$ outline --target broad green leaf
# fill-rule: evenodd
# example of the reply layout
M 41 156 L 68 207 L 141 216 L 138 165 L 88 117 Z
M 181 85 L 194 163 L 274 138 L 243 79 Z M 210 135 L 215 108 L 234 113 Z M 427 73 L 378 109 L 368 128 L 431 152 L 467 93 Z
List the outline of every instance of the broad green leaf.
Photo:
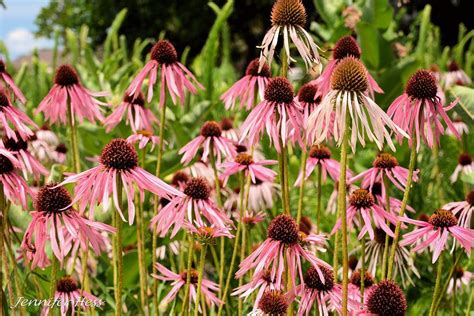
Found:
M 71 54 L 71 60 L 72 64 L 76 64 L 78 60 L 80 52 L 79 47 L 79 41 L 77 36 L 73 30 L 67 28 L 66 33 L 66 40 L 67 44 L 66 44 L 68 52 Z
M 456 85 L 449 90 L 454 96 L 460 98 L 460 102 L 459 103 L 460 107 L 464 110 L 468 117 L 472 120 L 474 120 L 474 89 L 462 86 L 460 86 Z
M 387 29 L 391 22 L 393 17 L 393 7 L 389 4 L 388 0 L 368 0 L 363 8 L 363 12 L 362 21 L 366 22 L 378 28 L 383 29 Z
M 391 48 L 390 43 L 385 40 L 381 34 L 379 30 L 372 25 L 368 23 L 364 22 L 359 22 L 356 28 L 359 35 L 359 40 L 362 51 L 362 55 L 361 57 L 364 62 L 369 69 L 378 69 L 383 68 L 390 65 L 393 59 L 393 52 Z
M 108 33 L 106 39 L 104 43 L 104 59 L 106 59 L 111 53 L 112 49 L 117 49 L 118 45 L 118 31 L 124 20 L 128 10 L 125 8 L 118 13 L 108 31 Z
M 345 2 L 346 1 L 340 0 L 334 0 L 330 1 L 324 0 L 314 0 L 314 4 L 316 8 L 317 11 L 326 24 L 331 25 L 337 20 L 340 19 L 340 12 Z
M 418 43 L 416 49 L 416 53 L 419 59 L 423 61 L 423 56 L 424 56 L 427 43 L 427 40 L 428 30 L 430 26 L 430 21 L 431 7 L 430 5 L 426 5 L 421 15 L 421 21 L 419 33 Z

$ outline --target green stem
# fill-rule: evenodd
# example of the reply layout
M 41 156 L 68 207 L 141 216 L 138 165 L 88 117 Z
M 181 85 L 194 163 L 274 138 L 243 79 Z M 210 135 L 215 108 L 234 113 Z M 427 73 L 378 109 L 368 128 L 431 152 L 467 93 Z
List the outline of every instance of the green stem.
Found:
M 384 249 L 382 261 L 382 279 L 385 279 L 387 272 L 387 263 L 389 250 L 389 246 L 390 236 L 386 233 L 385 240 Z M 391 212 L 390 206 L 389 185 L 389 181 L 388 177 L 384 174 L 383 175 L 383 184 L 385 191 L 385 208 L 387 213 Z
M 211 140 L 210 147 L 210 151 L 209 158 L 210 162 L 214 175 L 215 187 L 217 199 L 217 203 L 219 208 L 222 208 L 223 205 L 222 200 L 220 184 L 220 182 L 214 154 L 214 145 L 212 141 Z
M 471 292 L 469 296 L 468 306 L 467 307 L 466 312 L 466 316 L 470 316 L 472 303 L 473 302 L 474 294 L 474 290 L 472 288 L 472 283 L 470 286 L 471 290 Z
M 186 270 L 186 276 L 185 293 L 182 304 L 182 309 L 180 315 L 183 316 L 185 315 L 189 301 L 190 290 L 191 280 L 191 274 L 193 257 L 194 247 L 194 240 L 193 238 L 190 234 L 188 237 L 188 254 Z
M 348 148 L 349 126 L 350 117 L 347 114 L 341 147 L 340 166 L 339 187 L 338 189 L 337 206 L 340 215 L 342 226 L 342 242 L 343 264 L 343 278 L 342 283 L 343 287 L 342 304 L 342 315 L 347 316 L 348 290 L 348 243 L 346 209 L 346 176 L 347 162 Z M 334 273 L 338 273 L 336 269 Z
M 299 196 L 297 214 L 296 222 L 299 224 L 302 216 L 302 211 L 304 204 L 304 192 L 306 176 L 307 155 L 307 151 L 304 147 L 301 157 L 301 170 L 302 178 L 299 191 Z
M 454 279 L 453 281 L 454 283 L 452 296 L 451 307 L 451 316 L 455 316 L 456 314 L 456 275 L 454 275 Z
M 73 112 L 72 111 L 72 107 L 70 102 L 68 102 L 68 124 L 70 128 L 70 138 L 73 156 L 73 169 L 75 173 L 79 173 L 81 168 L 80 165 L 79 150 L 78 146 L 77 129 Z
M 160 177 L 162 160 L 164 145 L 164 137 L 166 117 L 166 101 L 160 110 L 160 123 L 159 136 L 160 142 L 158 148 L 156 167 L 155 172 L 155 176 Z M 153 298 L 154 314 L 159 316 L 159 312 L 158 289 L 159 281 L 153 277 Z M 156 229 L 152 229 L 152 247 L 151 251 L 152 257 L 152 268 L 153 270 L 157 262 L 156 254 L 157 242 L 157 234 Z M 155 195 L 153 201 L 153 208 L 155 214 L 158 211 L 159 203 L 159 197 Z
M 4 230 L 5 225 L 4 224 L 6 220 L 4 217 L 6 207 L 6 203 L 3 186 L 3 183 L 0 182 L 0 310 L 2 314 L 5 309 L 4 305 L 4 301 L 3 280 L 3 267 L 2 269 L 3 263 L 3 253 L 5 249 L 4 246 L 4 234 L 5 228 Z
M 203 244 L 202 247 L 200 257 L 198 272 L 198 280 L 196 296 L 196 304 L 194 314 L 196 316 L 200 315 L 199 314 L 199 309 L 201 294 L 202 283 L 205 260 L 207 248 L 207 244 Z
M 139 268 L 140 297 L 140 301 L 146 315 L 148 310 L 147 297 L 147 285 L 146 278 L 147 274 L 145 253 L 144 230 L 143 205 L 140 200 L 139 194 L 137 194 L 136 199 L 138 202 L 136 217 L 136 222 L 137 228 L 136 232 L 137 240 L 138 260 Z
M 58 264 L 58 260 L 54 254 L 52 256 L 51 268 L 51 272 L 49 298 L 52 300 L 54 300 L 56 289 L 57 280 Z M 54 311 L 54 307 L 52 306 L 49 310 L 49 316 L 53 315 Z
M 113 252 L 114 256 L 114 269 L 115 307 L 115 315 L 120 316 L 122 313 L 122 299 L 123 277 L 123 268 L 122 233 L 122 221 L 119 215 L 119 211 L 117 208 L 113 213 L 113 221 L 116 229 Z M 122 183 L 120 177 L 117 177 L 117 188 L 118 202 L 122 204 Z M 121 210 L 124 210 L 123 206 Z
M 240 260 L 241 262 L 245 259 L 247 233 L 247 229 L 246 225 L 242 225 L 242 237 L 240 253 Z M 238 305 L 238 316 L 242 316 L 243 314 L 243 300 L 239 298 Z M 239 287 L 243 285 L 243 277 L 239 279 Z
M 361 242 L 361 261 L 360 278 L 361 282 L 360 289 L 361 300 L 361 304 L 364 304 L 364 299 L 365 279 L 365 249 L 366 245 L 365 236 L 363 236 L 360 242 Z
M 316 233 L 319 233 L 320 229 L 320 220 L 321 208 L 322 188 L 322 168 L 321 164 L 317 164 L 317 192 L 316 211 Z
M 453 265 L 452 266 L 449 271 L 448 276 L 446 280 L 440 293 L 446 293 L 449 283 L 450 280 L 454 274 L 456 266 L 457 266 L 463 253 L 461 251 L 456 257 L 456 258 Z M 443 297 L 443 295 L 439 295 L 437 298 L 436 304 L 435 307 L 435 312 L 437 311 Z
M 440 255 L 438 261 L 437 271 L 436 280 L 435 286 L 433 294 L 433 298 L 432 303 L 430 309 L 429 315 L 432 316 L 437 315 L 435 314 L 436 306 L 436 300 L 438 296 L 438 294 L 440 290 L 442 271 L 443 265 L 443 255 Z
M 399 215 L 400 218 L 404 216 L 410 193 L 412 185 L 413 179 L 413 175 L 415 167 L 417 156 L 417 149 L 416 151 L 417 144 L 416 137 L 412 137 L 412 144 L 409 165 L 407 181 L 405 191 L 403 197 Z M 397 249 L 400 232 L 401 222 L 399 219 L 396 226 L 390 254 L 388 262 L 388 268 L 386 278 L 391 279 L 393 271 L 396 249 Z M 415 131 L 411 134 L 415 136 Z

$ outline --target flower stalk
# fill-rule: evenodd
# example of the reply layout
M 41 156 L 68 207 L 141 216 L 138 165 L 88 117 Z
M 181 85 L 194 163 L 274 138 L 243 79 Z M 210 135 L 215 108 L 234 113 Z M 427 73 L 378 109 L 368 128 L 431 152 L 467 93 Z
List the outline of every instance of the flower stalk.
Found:
M 300 187 L 297 214 L 296 222 L 299 224 L 301 219 L 302 214 L 302 210 L 304 206 L 304 197 L 305 181 L 307 158 L 307 151 L 308 150 L 304 149 L 301 155 L 301 171 L 303 175 Z
M 321 164 L 318 164 L 317 169 L 317 190 L 316 211 L 316 233 L 319 234 L 321 221 L 320 220 L 321 208 L 322 188 L 322 168 Z
M 185 293 L 182 304 L 182 309 L 180 315 L 183 316 L 185 315 L 189 301 L 190 290 L 191 282 L 191 272 L 193 259 L 194 247 L 194 240 L 191 234 L 188 237 L 188 253 L 186 269 L 186 276 Z
M 390 236 L 386 233 L 385 240 L 384 249 L 382 261 L 382 278 L 380 279 L 385 279 L 385 278 L 387 274 L 387 264 L 389 249 L 389 241 Z M 390 213 L 391 209 L 390 206 L 389 185 L 389 181 L 388 177 L 384 174 L 383 175 L 383 185 L 385 189 L 385 204 L 386 212 Z
M 410 158 L 406 186 L 402 201 L 401 208 L 400 207 L 399 217 L 403 217 L 405 213 L 413 181 L 413 175 L 415 167 L 417 156 L 417 142 L 416 137 L 413 137 L 412 140 Z M 393 271 L 395 257 L 399 236 L 400 234 L 401 222 L 402 221 L 398 220 L 395 230 L 391 248 L 390 255 L 388 262 L 388 266 L 386 278 L 391 279 Z
M 114 273 L 115 303 L 115 315 L 120 316 L 122 313 L 122 299 L 123 277 L 123 268 L 122 233 L 122 221 L 119 215 L 119 211 L 118 209 L 113 212 L 113 224 L 116 229 L 113 245 L 114 269 Z M 122 203 L 122 183 L 120 179 L 121 178 L 117 178 L 117 196 L 119 203 Z
M 443 267 L 443 256 L 441 255 L 438 260 L 437 271 L 435 286 L 433 294 L 433 297 L 430 309 L 429 315 L 432 316 L 436 315 L 436 300 L 438 296 L 440 291 L 442 271 Z
M 199 310 L 201 295 L 202 284 L 203 274 L 204 267 L 206 254 L 208 245 L 207 244 L 203 244 L 201 249 L 199 265 L 198 272 L 198 279 L 196 297 L 196 304 L 194 314 L 196 316 L 200 315 L 199 314 Z

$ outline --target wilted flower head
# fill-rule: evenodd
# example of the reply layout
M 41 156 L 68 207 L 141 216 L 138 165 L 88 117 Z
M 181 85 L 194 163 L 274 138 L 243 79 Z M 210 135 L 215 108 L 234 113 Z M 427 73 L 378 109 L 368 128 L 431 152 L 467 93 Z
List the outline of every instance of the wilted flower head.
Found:
M 437 81 L 431 72 L 427 70 L 418 70 L 409 80 L 406 86 L 404 94 L 398 97 L 390 106 L 387 112 L 394 122 L 410 136 L 409 144 L 411 145 L 414 138 L 416 138 L 417 146 L 418 151 L 421 145 L 420 138 L 431 148 L 435 142 L 439 142 L 440 135 L 444 134 L 445 130 L 439 117 L 440 116 L 447 126 L 456 137 L 460 137 L 452 122 L 446 112 L 454 107 L 458 103 L 457 99 L 444 108 L 438 92 Z M 400 135 L 395 135 L 400 144 L 404 138 Z
M 358 139 L 362 146 L 365 146 L 365 137 L 374 142 L 381 150 L 385 141 L 392 150 L 395 151 L 394 145 L 391 139 L 392 132 L 407 137 L 409 136 L 396 125 L 380 107 L 370 98 L 366 94 L 369 84 L 367 75 L 367 71 L 362 63 L 357 59 L 353 57 L 345 57 L 336 66 L 331 77 L 331 90 L 323 99 L 321 103 L 309 117 L 307 129 L 308 137 L 308 141 L 314 143 L 319 143 L 329 140 L 331 133 L 339 146 L 342 142 L 347 128 L 349 128 L 351 133 L 349 139 L 351 147 L 354 153 Z M 351 124 L 346 124 L 347 120 Z M 330 124 L 333 120 L 334 124 Z
M 6 136 L 10 138 L 17 139 L 17 133 L 24 140 L 26 140 L 34 134 L 30 128 L 27 125 L 37 128 L 36 124 L 24 113 L 18 109 L 13 106 L 8 95 L 4 89 L 0 87 L 0 125 L 3 129 Z M 11 124 L 14 128 L 10 128 Z
M 68 119 L 67 114 L 76 117 L 81 123 L 84 118 L 92 122 L 98 121 L 102 122 L 104 118 L 98 106 L 107 104 L 98 100 L 93 97 L 100 97 L 107 96 L 108 92 L 91 92 L 82 86 L 77 71 L 70 65 L 60 65 L 56 71 L 54 79 L 54 84 L 50 91 L 41 102 L 35 112 L 36 114 L 42 112 L 47 120 L 52 124 L 59 122 L 66 125 Z
M 287 63 L 296 60 L 290 56 L 290 47 L 288 39 L 290 39 L 296 47 L 305 64 L 307 69 L 316 68 L 320 66 L 318 47 L 314 42 L 313 38 L 305 29 L 307 18 L 306 10 L 301 0 L 276 0 L 273 6 L 271 14 L 271 19 L 272 27 L 265 35 L 260 48 L 262 49 L 260 57 L 260 70 L 267 63 L 271 66 L 276 47 L 278 43 L 278 37 L 282 34 L 284 38 L 284 42 L 283 46 L 285 50 L 286 54 Z
M 160 89 L 160 94 L 159 101 L 160 107 L 164 106 L 166 91 L 169 93 L 174 104 L 176 104 L 178 97 L 181 104 L 184 104 L 186 91 L 194 94 L 198 93 L 195 85 L 201 89 L 205 89 L 196 79 L 192 73 L 182 64 L 178 60 L 178 56 L 175 48 L 172 43 L 166 40 L 159 40 L 152 48 L 150 54 L 150 59 L 129 86 L 126 93 L 136 99 L 140 95 L 143 83 L 148 75 L 149 77 L 147 98 L 147 102 L 151 102 L 153 95 L 153 91 L 158 75 L 158 70 L 161 66 Z
M 259 64 L 259 59 L 253 59 L 248 65 L 246 69 L 245 76 L 235 83 L 221 96 L 221 99 L 224 103 L 226 110 L 233 109 L 236 103 L 242 108 L 249 110 L 255 106 L 258 99 L 263 100 L 266 86 L 271 76 L 271 70 L 267 63 L 264 63 L 261 68 Z

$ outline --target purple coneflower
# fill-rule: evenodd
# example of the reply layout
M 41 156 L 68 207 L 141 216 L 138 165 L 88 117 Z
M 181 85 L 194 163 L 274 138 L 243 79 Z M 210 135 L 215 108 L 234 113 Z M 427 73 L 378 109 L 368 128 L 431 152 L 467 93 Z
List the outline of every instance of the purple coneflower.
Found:
M 415 225 L 418 227 L 413 231 L 404 235 L 403 236 L 403 240 L 400 241 L 400 245 L 403 246 L 416 243 L 419 239 L 424 238 L 423 242 L 418 244 L 413 250 L 419 252 L 431 245 L 433 245 L 433 254 L 432 263 L 436 262 L 441 253 L 445 248 L 449 235 L 459 242 L 469 256 L 474 243 L 474 230 L 462 227 L 458 225 L 458 220 L 450 210 L 439 209 L 432 214 L 427 222 L 405 218 L 401 218 L 401 221 Z
M 439 116 L 444 120 L 447 126 L 456 137 L 460 137 L 452 122 L 446 112 L 454 107 L 459 102 L 456 100 L 444 108 L 438 93 L 438 88 L 436 79 L 430 71 L 426 70 L 418 70 L 409 80 L 403 94 L 393 101 L 387 112 L 396 124 L 409 134 L 410 138 L 409 143 L 412 144 L 412 139 L 416 138 L 417 150 L 421 147 L 420 139 L 421 137 L 430 148 L 434 146 L 434 142 L 439 142 L 439 138 L 445 131 Z M 396 138 L 401 144 L 403 137 L 397 133 Z
M 0 182 L 3 187 L 3 192 L 8 200 L 15 204 L 19 204 L 25 209 L 27 209 L 27 195 L 32 195 L 32 192 L 28 185 L 22 177 L 17 174 L 18 171 L 22 169 L 22 165 L 15 157 L 11 152 L 3 148 L 0 148 Z
M 151 102 L 153 95 L 153 89 L 157 79 L 159 69 L 161 66 L 160 95 L 159 103 L 162 108 L 165 102 L 165 96 L 167 90 L 174 104 L 176 104 L 178 97 L 181 104 L 184 104 L 186 90 L 193 94 L 198 93 L 195 85 L 201 89 L 205 89 L 196 79 L 192 73 L 182 64 L 178 60 L 178 56 L 175 48 L 168 40 L 159 40 L 152 48 L 150 54 L 150 59 L 129 86 L 126 93 L 136 98 L 140 95 L 143 83 L 148 75 L 149 76 L 147 102 Z
M 238 142 L 239 138 L 239 133 L 238 129 L 234 127 L 233 117 L 225 117 L 219 123 L 222 130 L 222 135 L 236 143 Z M 239 144 L 235 145 L 238 146 L 238 145 Z
M 165 236 L 172 226 L 174 226 L 170 237 L 174 237 L 180 228 L 184 226 L 186 222 L 190 224 L 197 222 L 201 225 L 204 223 L 202 216 L 204 216 L 210 224 L 224 229 L 231 221 L 226 214 L 217 208 L 211 197 L 211 188 L 208 181 L 204 178 L 193 178 L 188 180 L 181 193 L 177 194 L 175 198 L 171 199 L 168 204 L 159 210 L 157 215 L 153 217 L 150 224 L 157 232 L 161 237 Z
M 248 65 L 246 69 L 245 76 L 231 86 L 220 98 L 224 103 L 226 110 L 233 109 L 236 103 L 240 105 L 240 108 L 244 108 L 249 111 L 255 104 L 257 97 L 261 100 L 264 98 L 264 91 L 271 77 L 271 69 L 265 62 L 259 71 L 259 59 L 253 59 Z
M 360 300 L 360 289 L 362 284 L 361 271 L 362 270 L 358 269 L 352 273 L 349 280 L 349 297 L 350 297 L 357 302 L 361 301 Z M 369 271 L 365 271 L 363 279 L 364 285 L 364 303 L 366 300 L 370 293 L 374 289 L 375 281 L 373 275 Z
M 452 277 L 449 281 L 447 289 L 447 294 L 451 294 L 454 292 L 454 288 L 456 288 L 456 290 L 462 290 L 465 286 L 465 288 L 469 288 L 472 284 L 472 282 L 474 279 L 474 273 L 467 271 L 466 271 L 460 266 L 456 266 Z
M 307 69 L 312 69 L 317 66 L 321 66 L 318 51 L 318 47 L 314 42 L 313 38 L 304 28 L 307 22 L 307 17 L 306 10 L 301 0 L 276 0 L 272 8 L 271 17 L 272 28 L 268 30 L 263 39 L 261 46 L 258 47 L 262 49 L 260 56 L 260 69 L 264 66 L 265 62 L 271 65 L 280 34 L 283 36 L 284 41 L 283 46 L 286 53 L 286 60 L 287 64 L 296 60 L 291 57 L 289 39 L 291 40 L 296 47 L 305 64 Z
M 292 294 L 284 293 L 280 290 L 269 289 L 264 292 L 261 296 L 258 302 L 257 309 L 253 308 L 255 309 L 247 315 L 251 316 L 276 315 L 286 315 L 288 308 L 289 304 L 293 301 Z
M 331 158 L 331 150 L 326 146 L 322 144 L 318 145 L 313 145 L 310 149 L 308 157 L 306 166 L 305 179 L 307 179 L 318 165 L 321 165 L 322 178 L 325 182 L 328 174 L 334 181 L 338 181 L 340 170 L 340 166 L 339 162 Z M 300 186 L 302 179 L 302 173 L 301 171 L 295 183 L 295 186 Z M 349 170 L 347 170 L 347 178 L 352 177 L 352 172 Z
M 37 128 L 36 124 L 24 113 L 18 109 L 13 106 L 9 98 L 4 90 L 0 86 L 0 126 L 3 127 L 6 136 L 10 138 L 17 139 L 17 133 L 22 139 L 26 140 L 35 134 L 32 131 L 27 125 Z M 10 124 L 13 125 L 14 129 L 10 128 Z
M 84 311 L 89 309 L 92 307 L 101 307 L 105 302 L 86 291 L 82 289 L 79 289 L 77 282 L 72 276 L 64 276 L 57 281 L 56 288 L 54 295 L 54 301 L 50 304 L 45 304 L 45 307 L 42 309 L 41 316 L 49 316 L 50 308 L 56 306 L 60 305 L 60 315 L 65 316 L 69 314 L 68 312 L 71 307 L 71 314 L 75 316 L 75 310 L 79 307 Z
M 368 190 L 362 189 L 358 189 L 353 192 L 349 198 L 349 205 L 347 209 L 347 222 L 349 227 L 352 227 L 354 220 L 359 221 L 355 218 L 359 213 L 364 223 L 358 223 L 362 226 L 358 237 L 359 239 L 364 238 L 364 236 L 368 231 L 371 241 L 375 238 L 374 230 L 372 226 L 372 220 L 376 227 L 383 229 L 389 236 L 394 237 L 394 233 L 385 222 L 387 220 L 396 226 L 398 220 L 396 216 L 387 212 L 380 206 L 376 204 L 373 195 Z M 341 227 L 341 219 L 338 219 L 331 233 L 332 234 Z
M 364 311 L 357 315 L 370 316 L 376 315 L 383 316 L 404 316 L 407 309 L 407 302 L 404 293 L 396 283 L 390 280 L 383 280 L 374 286 L 367 298 L 365 305 Z
M 138 147 L 139 149 L 143 149 L 149 144 L 151 144 L 150 148 L 151 152 L 155 147 L 156 145 L 160 143 L 160 139 L 159 136 L 153 135 L 153 132 L 148 130 L 138 130 L 133 134 L 128 137 L 127 140 L 129 143 L 134 144 L 138 143 Z
M 375 199 L 375 203 L 386 208 L 386 200 L 385 196 L 386 192 L 386 189 L 381 182 L 376 182 L 373 183 L 371 188 L 363 186 L 361 187 L 368 190 L 371 192 Z M 393 197 L 389 197 L 390 209 L 391 213 L 395 215 L 399 214 L 401 207 L 402 201 L 398 199 Z M 412 213 L 416 212 L 411 206 L 407 204 L 406 206 L 406 210 Z
M 257 179 L 256 183 L 250 185 L 250 190 L 248 200 L 248 209 L 257 211 L 260 210 L 265 210 L 273 208 L 273 199 L 277 193 L 277 186 L 274 182 L 262 181 Z
M 466 175 L 471 174 L 474 170 L 474 163 L 472 157 L 469 153 L 461 153 L 458 159 L 458 163 L 453 173 L 450 177 L 450 179 L 451 183 L 455 183 L 458 179 L 460 175 Z
M 126 115 L 126 124 L 129 125 L 134 133 L 141 130 L 153 130 L 153 123 L 158 123 L 158 120 L 150 109 L 146 108 L 143 94 L 141 92 L 134 98 L 126 93 L 122 102 L 104 121 L 104 125 L 107 133 L 120 123 L 124 114 Z
M 455 61 L 451 61 L 451 62 L 448 67 L 448 72 L 446 72 L 443 76 L 444 84 L 445 88 L 448 88 L 457 85 L 467 86 L 471 84 L 472 82 L 471 78 L 463 71 Z
M 277 174 L 276 172 L 270 169 L 264 167 L 264 166 L 277 164 L 278 162 L 274 160 L 267 160 L 255 161 L 252 156 L 246 153 L 240 153 L 235 156 L 233 161 L 226 162 L 221 164 L 220 166 L 223 170 L 221 177 L 223 181 L 225 186 L 230 176 L 237 173 L 241 171 L 245 171 L 245 175 L 250 174 L 251 179 L 253 183 L 256 183 L 257 179 L 261 181 L 267 181 L 272 182 Z
M 309 116 L 320 103 L 321 101 L 321 97 L 317 96 L 318 88 L 316 85 L 310 82 L 305 84 L 300 88 L 296 97 L 297 101 L 300 105 L 302 109 L 303 116 L 303 120 L 302 124 L 304 129 L 307 125 Z
M 337 64 L 346 57 L 352 57 L 360 60 L 361 55 L 362 53 L 360 47 L 355 39 L 352 36 L 348 35 L 340 38 L 336 43 L 332 52 L 332 59 L 329 61 L 321 75 L 314 82 L 318 89 L 317 97 L 324 97 L 331 89 L 331 77 Z M 374 91 L 378 93 L 383 93 L 383 91 L 378 85 L 371 75 L 367 72 L 368 89 L 371 97 L 374 98 Z
M 402 191 L 404 191 L 406 186 L 408 174 L 409 174 L 408 169 L 399 166 L 398 160 L 392 155 L 388 153 L 379 153 L 373 163 L 373 167 L 350 179 L 349 182 L 352 183 L 361 179 L 362 179 L 362 187 L 371 190 L 375 183 L 379 183 L 383 184 L 383 177 L 386 176 L 396 187 Z M 419 171 L 415 170 L 413 173 L 413 181 L 417 182 L 418 178 L 417 174 Z M 385 193 L 386 188 L 383 188 Z
M 328 316 L 330 311 L 335 311 L 340 315 L 342 312 L 342 285 L 335 283 L 333 271 L 325 266 L 320 266 L 319 268 L 323 275 L 314 268 L 316 267 L 311 267 L 304 273 L 304 284 L 297 285 L 295 289 L 296 295 L 301 297 L 300 305 L 297 316 L 309 315 L 313 306 L 318 309 L 319 315 Z M 348 312 L 354 312 L 359 310 L 360 304 L 355 300 L 349 297 L 347 307 Z
M 170 291 L 162 300 L 167 303 L 173 301 L 180 289 L 185 287 L 187 278 L 187 273 L 191 273 L 190 291 L 188 308 L 192 307 L 192 302 L 196 300 L 197 292 L 196 294 L 198 279 L 198 274 L 196 270 L 184 271 L 179 274 L 173 272 L 157 262 L 155 266 L 159 273 L 158 275 L 152 274 L 153 277 L 162 281 L 170 281 L 172 286 Z M 207 279 L 202 280 L 201 290 L 207 304 L 211 306 L 223 304 L 223 302 L 217 298 L 215 292 L 219 292 L 219 285 Z
M 265 90 L 264 100 L 259 103 L 249 114 L 241 127 L 241 135 L 240 142 L 247 140 L 250 146 L 255 146 L 259 141 L 264 128 L 279 153 L 280 149 L 280 141 L 284 147 L 289 139 L 296 139 L 302 146 L 301 129 L 303 118 L 301 111 L 301 106 L 295 102 L 293 88 L 290 82 L 285 77 L 277 77 L 271 79 Z
M 92 211 L 95 204 L 102 204 L 103 211 L 108 210 L 110 203 L 108 198 L 112 197 L 115 207 L 123 221 L 127 221 L 123 214 L 121 203 L 118 199 L 119 194 L 118 181 L 126 194 L 128 205 L 128 220 L 130 225 L 132 225 L 135 217 L 135 205 L 134 201 L 136 189 L 140 194 L 140 199 L 143 200 L 145 190 L 162 197 L 170 198 L 173 196 L 183 194 L 177 190 L 138 166 L 138 156 L 133 146 L 123 139 L 113 139 L 109 144 L 105 146 L 101 153 L 99 166 L 93 168 L 78 174 L 67 177 L 60 185 L 77 182 L 75 189 L 73 204 L 79 201 L 79 208 L 82 213 L 88 206 L 91 212 L 90 216 L 93 216 Z
M 235 274 L 236 278 L 240 278 L 251 269 L 255 269 L 254 276 L 268 268 L 271 272 L 271 276 L 274 280 L 277 288 L 281 286 L 283 272 L 287 264 L 290 278 L 296 282 L 298 274 L 302 283 L 303 282 L 302 267 L 302 259 L 308 261 L 318 272 L 322 276 L 320 266 L 324 266 L 330 268 L 330 265 L 318 258 L 311 252 L 304 248 L 307 245 L 315 244 L 320 245 L 324 245 L 325 241 L 325 236 L 312 234 L 308 235 L 299 232 L 297 225 L 294 219 L 287 215 L 282 214 L 274 218 L 268 227 L 267 238 L 253 253 L 242 261 L 239 266 L 240 269 Z
M 30 256 L 27 256 L 27 260 L 31 262 L 32 270 L 37 266 L 43 269 L 48 262 L 46 251 L 46 242 L 49 240 L 51 247 L 53 253 L 61 263 L 71 250 L 75 242 L 79 239 L 82 250 L 88 250 L 89 244 L 97 256 L 105 249 L 105 244 L 101 232 L 105 231 L 111 233 L 115 231 L 113 227 L 99 222 L 95 222 L 82 217 L 75 209 L 71 207 L 72 203 L 71 197 L 69 193 L 65 188 L 57 186 L 57 184 L 48 184 L 40 189 L 36 195 L 34 205 L 36 210 L 31 213 L 32 219 L 25 233 L 21 246 L 24 251 L 30 252 Z
M 455 117 L 453 121 L 453 125 L 455 129 L 460 136 L 464 135 L 468 135 L 470 130 L 468 125 L 459 117 Z M 451 131 L 449 128 L 446 133 L 448 135 L 455 136 Z
M 350 117 L 350 124 L 347 128 L 350 128 L 351 132 L 349 142 L 354 152 L 358 140 L 364 147 L 366 135 L 370 141 L 375 142 L 379 149 L 382 149 L 385 140 L 390 148 L 395 152 L 395 147 L 391 139 L 392 132 L 400 136 L 409 137 L 406 133 L 392 121 L 389 117 L 367 94 L 369 83 L 367 75 L 367 71 L 363 64 L 357 59 L 353 57 L 345 57 L 338 63 L 333 72 L 331 78 L 331 89 L 324 97 L 320 104 L 309 117 L 307 129 L 308 137 L 308 141 L 314 143 L 320 143 L 329 139 L 332 134 L 338 146 L 342 143 L 346 129 L 346 123 Z
M 267 290 L 281 290 L 280 288 L 276 288 L 270 272 L 269 270 L 263 270 L 258 274 L 254 276 L 250 282 L 239 287 L 234 290 L 231 295 L 235 296 L 239 295 L 240 298 L 244 298 L 245 301 L 253 292 L 257 291 L 256 294 L 253 309 L 256 310 L 259 304 L 262 297 Z
M 212 121 L 207 121 L 202 127 L 200 131 L 200 135 L 181 148 L 178 153 L 183 155 L 181 162 L 187 164 L 195 157 L 201 147 L 203 147 L 203 152 L 201 158 L 202 161 L 207 162 L 209 155 L 217 155 L 217 162 L 222 161 L 222 155 L 228 157 L 232 157 L 236 155 L 235 147 L 232 140 L 222 136 L 222 130 L 218 122 Z
M 443 206 L 443 209 L 450 210 L 455 215 L 459 222 L 459 226 L 467 228 L 470 228 L 472 215 L 474 211 L 474 189 L 466 195 L 465 201 L 457 202 L 451 202 Z
M 100 110 L 99 105 L 108 105 L 98 100 L 93 97 L 101 97 L 109 95 L 108 92 L 92 92 L 88 90 L 81 85 L 79 77 L 75 69 L 70 65 L 60 65 L 56 71 L 54 79 L 54 84 L 49 92 L 41 102 L 35 112 L 35 114 L 42 112 L 47 120 L 52 124 L 59 122 L 66 125 L 68 119 L 66 115 L 71 115 L 77 118 L 81 122 L 85 118 L 92 122 L 98 121 L 102 122 L 104 118 Z M 68 114 L 69 110 L 73 113 Z
M 0 59 L 0 79 L 2 79 L 5 83 L 7 88 L 11 90 L 15 96 L 21 103 L 25 104 L 26 100 L 25 96 L 23 94 L 20 89 L 16 86 L 13 79 L 6 69 L 6 66 L 3 60 Z

